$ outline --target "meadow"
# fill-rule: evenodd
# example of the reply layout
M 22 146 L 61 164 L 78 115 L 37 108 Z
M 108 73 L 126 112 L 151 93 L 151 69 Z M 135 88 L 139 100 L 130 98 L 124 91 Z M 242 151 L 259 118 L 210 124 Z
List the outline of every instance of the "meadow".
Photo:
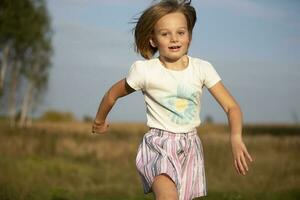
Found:
M 0 200 L 94 200 L 98 199 L 109 200 L 130 200 L 153 199 L 153 195 L 143 195 L 141 183 L 135 167 L 135 156 L 140 141 L 147 130 L 146 126 L 142 124 L 124 123 L 112 124 L 109 133 L 101 135 L 90 135 L 91 124 L 80 122 L 56 123 L 35 122 L 31 128 L 10 128 L 6 123 L 0 122 Z M 208 189 L 208 196 L 200 199 L 213 200 L 248 200 L 253 199 L 276 200 L 292 200 L 300 199 L 300 164 L 299 160 L 300 140 L 300 126 L 276 125 L 249 125 L 244 127 L 243 137 L 248 149 L 254 160 L 250 165 L 249 173 L 245 176 L 238 176 L 233 166 L 228 126 L 220 124 L 203 124 L 198 130 L 204 148 L 205 166 Z

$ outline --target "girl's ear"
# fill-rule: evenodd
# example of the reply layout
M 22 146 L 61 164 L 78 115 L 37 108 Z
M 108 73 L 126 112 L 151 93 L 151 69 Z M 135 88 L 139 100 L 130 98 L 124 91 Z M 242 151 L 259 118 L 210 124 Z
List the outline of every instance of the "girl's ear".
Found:
M 151 37 L 149 41 L 152 47 L 155 48 L 157 47 L 153 39 Z

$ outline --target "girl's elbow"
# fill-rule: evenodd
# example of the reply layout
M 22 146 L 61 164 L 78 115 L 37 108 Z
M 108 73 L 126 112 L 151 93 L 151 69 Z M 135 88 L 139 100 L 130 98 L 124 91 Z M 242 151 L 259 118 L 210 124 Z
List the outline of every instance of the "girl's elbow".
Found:
M 228 114 L 232 112 L 237 112 L 241 114 L 242 116 L 242 111 L 239 105 L 238 104 L 234 104 L 236 105 L 230 106 L 230 107 L 226 109 L 226 113 Z

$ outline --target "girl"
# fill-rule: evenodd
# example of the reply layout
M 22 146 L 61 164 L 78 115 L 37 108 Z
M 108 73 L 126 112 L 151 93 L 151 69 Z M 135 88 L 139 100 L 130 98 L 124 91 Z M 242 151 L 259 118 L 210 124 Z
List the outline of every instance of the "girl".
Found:
M 109 126 L 105 119 L 118 98 L 125 96 L 140 89 L 144 96 L 146 105 L 147 123 L 149 130 L 144 136 L 137 153 L 136 162 L 137 168 L 142 180 L 145 194 L 153 191 L 156 199 L 187 200 L 207 195 L 202 146 L 195 128 L 200 125 L 200 108 L 202 89 L 205 85 L 227 114 L 231 132 L 231 142 L 235 169 L 240 174 L 245 175 L 248 170 L 246 159 L 252 160 L 242 140 L 242 114 L 239 106 L 222 83 L 219 75 L 210 63 L 201 59 L 188 56 L 187 54 L 192 37 L 192 32 L 196 19 L 196 13 L 189 1 L 163 0 L 145 10 L 137 21 L 135 28 L 135 39 L 136 49 L 146 60 L 136 62 L 131 66 L 128 76 L 115 84 L 106 92 L 100 104 L 92 129 L 92 133 L 103 133 L 107 131 Z M 158 50 L 159 55 L 156 59 L 152 57 Z

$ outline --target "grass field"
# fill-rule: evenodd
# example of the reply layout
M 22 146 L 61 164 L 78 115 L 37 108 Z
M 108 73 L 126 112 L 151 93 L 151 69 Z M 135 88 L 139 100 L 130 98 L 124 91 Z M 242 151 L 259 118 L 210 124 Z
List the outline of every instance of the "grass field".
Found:
M 141 183 L 135 168 L 135 158 L 138 145 L 147 129 L 143 124 L 112 124 L 109 133 L 104 135 L 93 135 L 89 134 L 91 123 L 72 123 L 39 123 L 30 128 L 22 129 L 11 129 L 5 123 L 0 123 L 0 200 L 94 200 L 98 199 L 109 200 L 126 200 L 153 199 L 152 195 L 143 195 Z M 233 168 L 228 129 L 222 125 L 203 125 L 198 131 L 204 147 L 205 164 L 208 189 L 208 196 L 200 199 L 215 200 L 238 200 L 247 199 L 282 200 L 300 199 L 300 164 L 299 160 L 300 140 L 300 127 L 276 126 L 261 127 L 251 126 L 245 128 L 244 140 L 255 162 L 251 164 L 249 174 L 245 176 L 238 176 Z

